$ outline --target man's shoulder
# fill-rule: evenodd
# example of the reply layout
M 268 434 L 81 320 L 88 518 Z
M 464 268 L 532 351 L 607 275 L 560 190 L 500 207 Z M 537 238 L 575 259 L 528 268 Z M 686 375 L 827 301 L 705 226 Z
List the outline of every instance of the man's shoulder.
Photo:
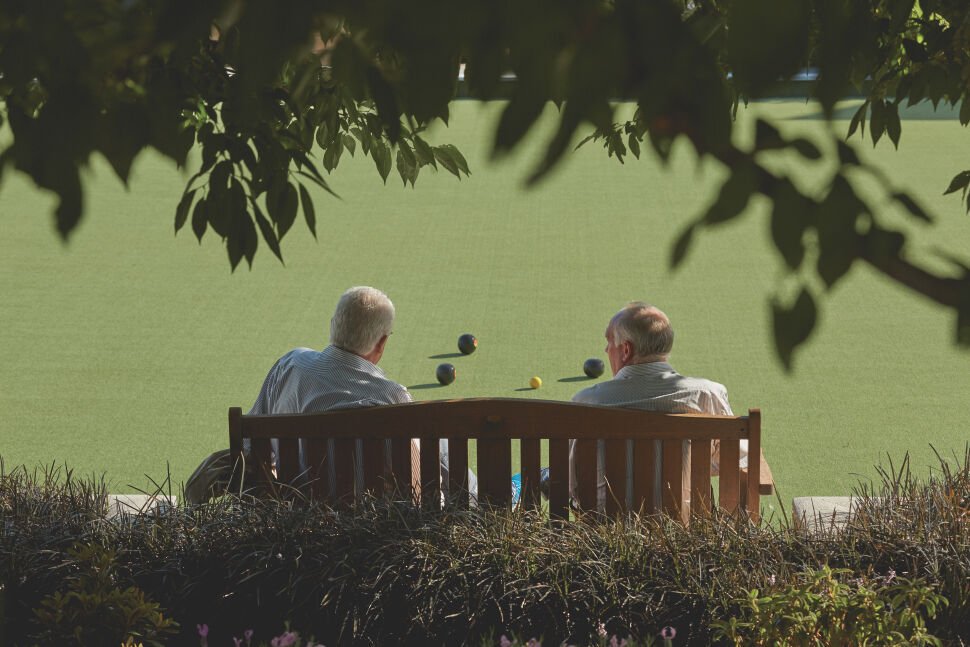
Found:
M 574 395 L 571 400 L 572 402 L 586 404 L 602 404 L 604 392 L 610 387 L 603 385 L 609 385 L 612 381 L 606 381 L 588 387 L 581 390 Z
M 314 360 L 320 356 L 320 352 L 310 348 L 302 347 L 298 347 L 289 351 L 280 357 L 277 361 L 278 364 L 298 363 L 299 362 L 309 360 Z

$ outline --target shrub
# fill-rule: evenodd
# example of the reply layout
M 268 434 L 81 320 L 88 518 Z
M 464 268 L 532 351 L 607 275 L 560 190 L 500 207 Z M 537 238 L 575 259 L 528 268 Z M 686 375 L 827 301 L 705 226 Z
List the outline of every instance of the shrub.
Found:
M 338 512 L 313 504 L 229 498 L 204 506 L 176 508 L 164 513 L 103 520 L 104 492 L 97 482 L 83 482 L 64 470 L 0 472 L 0 580 L 6 607 L 0 625 L 8 644 L 28 644 L 35 629 L 31 612 L 63 587 L 63 573 L 81 568 L 70 550 L 80 543 L 113 553 L 113 582 L 120 591 L 136 586 L 181 626 L 173 644 L 198 644 L 197 625 L 208 624 L 210 645 L 229 645 L 248 628 L 260 636 L 276 636 L 285 620 L 326 644 L 472 643 L 503 634 L 538 638 L 546 645 L 595 643 L 602 634 L 651 640 L 668 624 L 677 629 L 677 644 L 710 644 L 725 619 L 751 620 L 751 590 L 798 596 L 821 568 L 833 569 L 848 601 L 864 600 L 876 582 L 893 572 L 949 601 L 933 614 L 921 607 L 926 631 L 946 642 L 970 641 L 970 474 L 966 457 L 954 467 L 944 462 L 931 479 L 921 482 L 911 476 L 907 463 L 886 469 L 881 486 L 860 491 L 859 511 L 843 531 L 809 535 L 780 523 L 755 525 L 719 514 L 686 528 L 665 517 L 635 517 L 611 523 L 553 523 L 532 513 L 503 511 L 435 512 L 386 501 L 365 501 L 356 510 Z M 866 582 L 866 592 L 848 584 L 850 580 Z
M 848 569 L 832 569 L 826 566 L 819 570 L 809 570 L 799 576 L 798 581 L 779 590 L 766 592 L 762 596 L 756 588 L 740 604 L 740 617 L 714 620 L 712 624 L 715 638 L 726 638 L 736 645 L 774 646 L 779 645 L 864 645 L 868 644 L 903 645 L 942 644 L 926 630 L 926 619 L 935 617 L 939 606 L 946 604 L 946 600 L 921 580 L 912 580 L 891 576 L 868 584 L 861 578 L 844 582 L 838 577 L 850 575 Z
M 34 610 L 36 629 L 32 638 L 42 644 L 53 644 L 74 646 L 122 644 L 137 641 L 141 644 L 161 645 L 163 637 L 174 632 L 176 622 L 164 617 L 158 604 L 153 602 L 136 586 L 121 587 L 116 583 L 115 552 L 96 545 L 83 545 L 68 551 L 68 557 L 77 567 L 75 573 L 65 573 L 65 587 L 46 596 Z

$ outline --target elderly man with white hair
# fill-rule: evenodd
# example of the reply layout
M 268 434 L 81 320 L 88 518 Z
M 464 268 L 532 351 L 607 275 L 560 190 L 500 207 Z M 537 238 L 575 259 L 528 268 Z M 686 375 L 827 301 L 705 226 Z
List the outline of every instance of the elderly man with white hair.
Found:
M 605 351 L 609 359 L 613 378 L 582 390 L 572 397 L 573 402 L 640 409 L 671 413 L 701 413 L 713 415 L 733 415 L 725 386 L 706 379 L 682 376 L 667 362 L 673 346 L 674 334 L 667 315 L 656 307 L 640 301 L 629 303 L 611 318 L 605 333 L 607 343 Z M 605 502 L 606 488 L 603 444 L 598 449 L 598 495 L 600 506 Z M 627 450 L 628 460 L 626 492 L 613 492 L 611 496 L 632 498 L 632 451 Z M 660 496 L 660 450 L 656 454 L 658 462 L 654 475 L 656 497 Z M 747 441 L 741 441 L 741 467 L 747 466 Z M 574 466 L 571 459 L 570 487 L 575 494 L 576 477 Z M 713 474 L 717 474 L 717 454 L 712 457 Z M 571 443 L 571 458 L 575 456 L 575 443 Z
M 413 401 L 406 387 L 389 379 L 378 365 L 394 325 L 395 307 L 385 293 L 372 287 L 359 286 L 348 289 L 340 298 L 330 323 L 330 345 L 319 351 L 308 348 L 296 348 L 279 359 L 268 373 L 250 414 L 277 414 L 315 412 L 337 409 L 407 403 Z M 447 489 L 448 477 L 447 440 L 442 440 L 440 450 L 442 467 L 441 471 L 443 489 Z M 357 473 L 358 488 L 362 487 L 362 460 L 358 450 Z M 477 478 L 469 472 L 469 488 L 473 496 L 477 494 Z
M 296 348 L 279 359 L 269 372 L 250 414 L 303 413 L 343 408 L 411 402 L 411 396 L 405 387 L 387 378 L 383 370 L 377 366 L 393 328 L 395 309 L 387 295 L 371 286 L 352 287 L 340 297 L 330 324 L 330 345 L 319 351 L 308 348 Z

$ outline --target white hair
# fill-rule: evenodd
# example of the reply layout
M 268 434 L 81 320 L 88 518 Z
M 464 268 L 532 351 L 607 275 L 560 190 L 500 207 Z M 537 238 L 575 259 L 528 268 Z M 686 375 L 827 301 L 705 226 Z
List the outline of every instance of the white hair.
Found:
M 656 307 L 641 301 L 629 303 L 614 316 L 609 325 L 614 345 L 619 345 L 628 340 L 632 345 L 635 356 L 639 358 L 654 357 L 666 358 L 672 350 L 674 334 L 667 316 Z
M 349 289 L 340 297 L 330 324 L 330 344 L 356 354 L 362 355 L 371 352 L 382 337 L 391 334 L 395 315 L 395 307 L 385 293 L 372 287 L 358 286 Z

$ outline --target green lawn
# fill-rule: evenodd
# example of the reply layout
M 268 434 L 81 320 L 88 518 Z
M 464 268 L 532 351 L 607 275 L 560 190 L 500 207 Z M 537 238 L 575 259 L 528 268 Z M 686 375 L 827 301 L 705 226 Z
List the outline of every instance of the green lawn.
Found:
M 970 355 L 954 349 L 952 315 L 859 265 L 823 302 L 820 328 L 796 358 L 796 373 L 786 376 L 774 356 L 767 296 L 786 284 L 780 258 L 771 250 L 763 203 L 756 203 L 738 222 L 700 237 L 681 271 L 668 271 L 669 248 L 682 227 L 709 202 L 719 169 L 697 163 L 683 146 L 667 171 L 650 155 L 619 165 L 594 144 L 571 155 L 554 176 L 533 191 L 521 187 L 541 141 L 534 137 L 511 160 L 490 165 L 487 145 L 498 107 L 456 103 L 450 128 L 434 132 L 435 141 L 456 143 L 467 156 L 474 175 L 460 182 L 445 173 L 421 175 L 416 190 L 403 189 L 395 173 L 383 187 L 369 159 L 346 160 L 331 179 L 342 200 L 318 195 L 318 242 L 299 223 L 284 242 L 285 267 L 262 247 L 253 268 L 230 273 L 225 252 L 210 232 L 200 248 L 189 229 L 173 238 L 173 212 L 186 176 L 155 155 L 143 154 L 127 192 L 99 159 L 87 175 L 87 218 L 67 247 L 56 241 L 50 215 L 53 200 L 8 170 L 0 203 L 0 451 L 7 464 L 66 462 L 79 473 L 105 473 L 116 492 L 146 486 L 146 477 L 184 479 L 204 455 L 227 444 L 226 409 L 232 405 L 250 406 L 270 365 L 293 346 L 323 346 L 335 298 L 350 285 L 371 284 L 386 290 L 398 307 L 398 323 L 381 366 L 419 399 L 472 396 L 566 399 L 590 382 L 579 379 L 584 358 L 603 355 L 603 330 L 610 315 L 629 299 L 648 299 L 668 312 L 678 336 L 671 362 L 682 372 L 726 383 L 736 412 L 760 406 L 764 417 L 764 446 L 786 505 L 794 495 L 846 493 L 881 460 L 909 452 L 920 474 L 934 461 L 931 445 L 945 455 L 961 450 L 970 435 Z M 957 199 L 940 195 L 950 177 L 965 166 L 968 134 L 952 117 L 918 109 L 906 115 L 899 152 L 885 140 L 869 155 L 940 220 L 936 227 L 915 227 L 909 253 L 927 259 L 943 249 L 965 259 L 970 223 Z M 782 119 L 785 130 L 820 133 L 825 125 L 800 101 L 753 105 L 740 119 L 762 110 Z M 446 389 L 434 385 L 434 369 L 464 331 L 477 334 L 481 345 L 475 355 L 455 358 L 459 379 Z M 539 392 L 526 389 L 532 374 L 545 381 Z

